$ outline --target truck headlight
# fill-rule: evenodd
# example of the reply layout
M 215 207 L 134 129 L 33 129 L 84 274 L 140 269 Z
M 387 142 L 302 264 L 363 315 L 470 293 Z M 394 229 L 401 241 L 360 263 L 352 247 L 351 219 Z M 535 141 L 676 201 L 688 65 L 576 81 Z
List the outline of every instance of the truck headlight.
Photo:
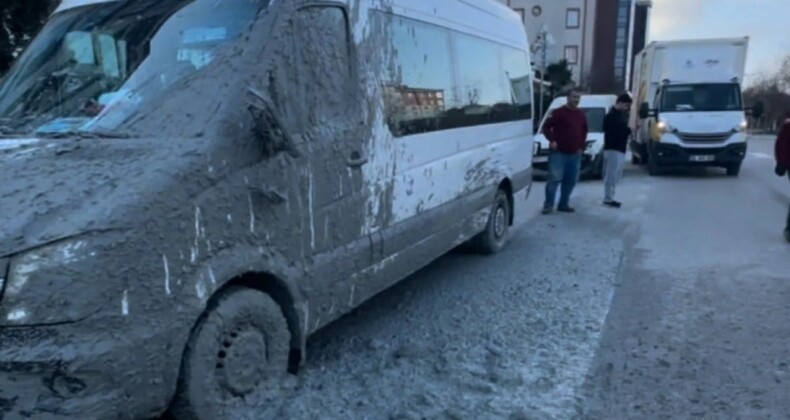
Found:
M 672 127 L 665 121 L 660 121 L 656 124 L 658 129 L 661 133 L 665 133 L 673 131 Z
M 736 129 L 737 131 L 742 132 L 746 131 L 748 128 L 748 121 L 744 120 L 743 120 Z
M 0 307 L 0 325 L 41 325 L 77 321 L 97 311 L 102 304 L 102 297 L 113 278 L 103 278 L 97 263 L 101 245 L 96 241 L 99 237 L 102 243 L 108 238 L 101 236 L 70 239 L 44 246 L 14 257 L 11 262 Z

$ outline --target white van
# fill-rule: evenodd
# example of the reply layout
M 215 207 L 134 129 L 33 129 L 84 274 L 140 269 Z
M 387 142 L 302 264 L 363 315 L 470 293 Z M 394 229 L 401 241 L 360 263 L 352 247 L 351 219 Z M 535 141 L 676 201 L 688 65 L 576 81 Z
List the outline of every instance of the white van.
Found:
M 307 338 L 315 331 L 464 242 L 473 241 L 484 254 L 500 251 L 530 190 L 533 137 L 532 74 L 527 36 L 518 14 L 494 0 L 189 0 L 65 0 L 0 84 L 0 386 L 0 418 L 154 418 L 167 411 L 179 419 L 224 419 L 231 404 L 241 416 L 255 418 L 255 396 L 304 364 Z
M 589 131 L 586 147 L 583 153 L 581 176 L 589 178 L 601 179 L 603 175 L 603 147 L 604 143 L 603 122 L 605 116 L 616 103 L 617 95 L 582 95 L 579 108 L 586 113 Z M 536 147 L 536 154 L 533 161 L 536 176 L 546 176 L 549 151 L 549 143 L 543 131 L 544 124 L 553 110 L 563 106 L 567 103 L 567 97 L 562 96 L 554 99 L 551 103 L 541 123 L 535 139 Z

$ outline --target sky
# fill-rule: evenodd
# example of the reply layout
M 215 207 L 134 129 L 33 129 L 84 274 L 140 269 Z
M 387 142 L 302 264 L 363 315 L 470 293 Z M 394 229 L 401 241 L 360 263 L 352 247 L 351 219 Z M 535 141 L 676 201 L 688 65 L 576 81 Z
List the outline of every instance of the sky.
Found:
M 770 73 L 776 70 L 782 57 L 790 55 L 790 0 L 653 0 L 653 8 L 650 26 L 649 41 L 694 38 L 750 36 L 747 63 L 747 85 L 762 73 Z

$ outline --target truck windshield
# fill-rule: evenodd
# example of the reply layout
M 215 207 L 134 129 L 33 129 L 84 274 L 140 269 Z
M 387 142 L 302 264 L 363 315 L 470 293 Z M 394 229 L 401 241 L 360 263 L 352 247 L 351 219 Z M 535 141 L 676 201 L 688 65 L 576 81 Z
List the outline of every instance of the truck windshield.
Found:
M 63 11 L 53 16 L 18 60 L 0 85 L 0 135 L 39 135 L 80 132 L 110 132 L 118 130 L 138 111 L 156 109 L 158 101 L 182 81 L 198 72 L 220 54 L 249 27 L 268 0 L 128 0 L 95 3 Z
M 729 83 L 725 84 L 693 84 L 668 86 L 663 89 L 660 111 L 669 112 L 700 111 L 738 111 L 743 109 L 742 104 L 740 86 L 734 83 Z

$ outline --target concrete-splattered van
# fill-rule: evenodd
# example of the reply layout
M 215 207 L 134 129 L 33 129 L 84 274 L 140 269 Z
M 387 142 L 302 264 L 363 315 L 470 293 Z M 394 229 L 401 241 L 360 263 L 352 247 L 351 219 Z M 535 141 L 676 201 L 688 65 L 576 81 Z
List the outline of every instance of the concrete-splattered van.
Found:
M 532 132 L 532 83 L 527 36 L 518 15 L 493 0 L 64 0 L 0 85 L 0 418 L 144 418 L 169 412 L 177 418 L 222 419 L 231 410 L 255 410 L 250 398 L 305 363 L 305 341 L 311 333 L 460 244 L 471 241 L 485 254 L 499 251 L 531 186 Z

